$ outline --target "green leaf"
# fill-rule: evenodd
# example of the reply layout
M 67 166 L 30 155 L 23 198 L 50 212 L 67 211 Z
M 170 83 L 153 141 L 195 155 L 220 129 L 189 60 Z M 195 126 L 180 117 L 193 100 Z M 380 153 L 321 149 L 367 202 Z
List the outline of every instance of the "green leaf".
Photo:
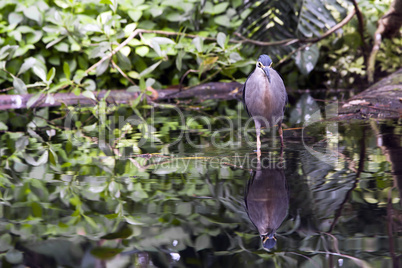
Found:
M 35 65 L 36 61 L 36 59 L 32 57 L 28 57 L 30 58 L 25 59 L 24 63 L 22 64 L 18 73 L 18 75 L 24 73 Z
M 131 106 L 134 110 L 136 107 L 137 107 L 141 100 L 143 95 L 143 93 L 141 93 L 136 99 L 132 101 Z
M 37 159 L 39 160 L 35 160 L 32 156 L 28 154 L 24 154 L 24 158 L 27 163 L 33 166 L 39 166 L 48 162 L 48 158 L 49 154 L 47 150 Z
M 54 77 L 56 72 L 55 67 L 52 67 L 50 71 L 49 69 L 48 75 L 47 73 L 46 79 L 49 85 L 51 83 Z
M 96 100 L 94 93 L 91 91 L 87 90 L 83 92 L 82 95 L 86 97 L 91 99 Z
M 67 140 L 69 141 L 66 141 L 65 149 L 67 153 L 70 153 L 71 152 L 73 148 L 73 143 L 72 145 L 71 141 Z
M 183 57 L 185 54 L 184 50 L 180 50 L 177 55 L 175 63 L 176 63 L 176 68 L 177 66 L 178 71 L 181 71 L 182 65 L 182 61 Z
M 163 61 L 158 61 L 158 62 L 152 65 L 143 71 L 141 72 L 139 76 L 142 77 L 146 76 L 147 75 L 157 68 L 162 62 Z
M 34 217 L 38 217 L 38 218 L 42 217 L 43 211 L 41 205 L 37 202 L 32 202 L 31 206 L 32 208 L 32 212 Z
M 230 19 L 229 17 L 225 15 L 223 15 L 215 17 L 214 22 L 215 20 L 215 23 L 221 26 L 226 26 L 230 24 Z
M 0 130 L 8 130 L 8 126 L 2 122 L 0 120 Z
M 0 238 L 0 252 L 4 252 L 14 247 L 11 245 L 12 239 L 11 235 L 7 233 L 4 233 Z
M 67 79 L 70 79 L 71 75 L 70 69 L 69 65 L 67 61 L 64 61 L 63 67 L 63 71 Z
M 7 58 L 8 60 L 11 59 L 15 52 L 19 46 L 14 46 L 6 45 L 0 49 L 0 60 Z
M 84 79 L 83 85 L 85 89 L 91 91 L 95 91 L 96 89 L 96 84 L 94 80 L 90 79 L 86 79 L 85 81 Z
M 56 165 L 57 165 L 58 161 L 58 157 L 56 153 L 50 148 L 49 149 L 49 160 L 51 164 Z
M 318 60 L 319 54 L 319 50 L 318 46 L 315 44 L 303 50 L 299 51 L 296 55 L 295 63 L 301 72 L 302 74 L 307 75 L 313 70 Z
M 198 36 L 194 38 L 192 42 L 195 46 L 198 52 L 202 52 L 203 51 L 202 46 L 203 48 L 203 40 L 199 37 Z
M 47 49 L 53 46 L 54 45 L 55 45 L 64 39 L 66 36 L 62 36 L 62 37 L 57 38 L 54 40 L 50 42 L 46 45 L 46 49 Z
M 101 4 L 106 4 L 113 5 L 113 2 L 110 0 L 101 0 L 100 3 Z
M 222 3 L 215 5 L 213 9 L 214 14 L 219 14 L 227 10 L 229 3 L 227 2 L 222 2 Z
M 36 75 L 44 82 L 46 83 L 47 81 L 46 73 L 45 70 L 40 67 L 36 66 L 33 66 L 33 70 Z
M 81 81 L 83 77 L 87 76 L 88 75 L 84 72 L 86 71 L 81 70 L 77 70 L 75 74 L 74 73 L 73 81 L 78 84 L 80 84 Z
M 111 240 L 118 239 L 125 239 L 131 236 L 133 232 L 131 228 L 129 226 L 125 225 L 124 227 L 117 231 L 112 233 L 110 233 L 101 237 L 101 239 Z
M 31 108 L 32 104 L 33 106 L 41 96 L 42 95 L 40 92 L 34 95 L 28 100 L 27 104 L 27 108 Z
M 210 239 L 209 235 L 205 234 L 202 235 L 198 237 L 197 238 L 195 242 L 195 249 L 198 251 L 202 250 L 210 247 Z
M 18 24 L 23 20 L 23 16 L 20 13 L 12 12 L 8 15 L 8 20 L 10 25 L 14 24 Z
M 110 259 L 114 257 L 123 251 L 123 249 L 106 247 L 98 247 L 91 250 L 91 254 L 97 258 L 104 260 Z
M 42 38 L 43 34 L 43 32 L 38 30 L 39 31 L 35 31 L 32 33 L 28 33 L 26 36 L 26 40 L 27 44 L 35 44 Z
M 123 70 L 131 70 L 132 66 L 131 67 L 131 62 L 128 57 L 123 54 L 120 51 L 116 53 L 116 54 L 118 61 L 118 66 Z
M 14 87 L 16 91 L 20 94 L 26 94 L 27 92 L 27 88 L 25 84 L 20 78 L 16 77 L 14 77 L 13 84 Z
M 60 43 L 59 43 L 54 46 L 56 50 L 59 50 L 57 51 L 68 53 L 69 51 L 69 45 L 67 43 L 63 42 L 62 42 Z
M 99 76 L 103 74 L 108 68 L 109 67 L 110 59 L 106 59 L 108 60 L 104 60 L 96 69 L 96 75 Z
M 146 85 L 146 87 L 151 87 L 156 81 L 156 80 L 152 78 L 148 78 L 145 83 Z
M 133 86 L 131 86 L 127 88 L 127 91 L 130 92 L 140 92 L 141 90 L 139 86 L 135 85 Z
M 225 49 L 226 35 L 224 33 L 220 32 L 217 35 L 217 42 L 219 46 L 223 49 Z
M 98 229 L 98 225 L 96 223 L 92 218 L 85 215 L 83 215 L 85 220 L 87 221 L 85 222 L 88 222 L 94 229 Z
M 136 54 L 142 57 L 146 56 L 149 52 L 149 48 L 146 46 L 140 46 L 136 48 L 135 51 Z
M 170 44 L 176 44 L 172 39 L 164 37 L 155 37 L 150 40 L 153 41 L 159 44 L 159 45 Z
M 37 7 L 33 5 L 30 5 L 30 6 L 24 9 L 23 10 L 24 15 L 28 18 L 32 20 L 34 20 L 38 22 L 39 25 L 41 22 L 42 16 Z
M 23 261 L 23 254 L 22 252 L 15 249 L 11 249 L 6 253 L 5 258 L 8 263 L 15 264 L 21 264 Z
M 138 22 L 142 15 L 142 11 L 140 10 L 130 10 L 128 13 L 129 17 L 135 22 Z

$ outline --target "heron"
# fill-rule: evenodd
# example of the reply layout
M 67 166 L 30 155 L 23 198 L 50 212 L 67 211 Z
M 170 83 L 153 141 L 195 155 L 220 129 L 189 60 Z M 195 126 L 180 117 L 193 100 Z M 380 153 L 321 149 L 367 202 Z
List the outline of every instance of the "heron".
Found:
M 275 235 L 276 231 L 285 219 L 288 213 L 289 203 L 289 196 L 287 184 L 283 169 L 274 168 L 272 169 L 263 169 L 259 168 L 251 174 L 245 193 L 245 198 L 246 211 L 251 221 L 257 229 L 260 235 L 262 242 L 264 248 L 269 249 L 274 247 L 277 241 Z
M 261 155 L 261 148 L 260 133 L 261 127 L 272 127 L 277 124 L 282 148 L 284 146 L 283 139 L 282 122 L 285 108 L 287 101 L 287 95 L 283 80 L 277 72 L 271 67 L 272 61 L 268 55 L 263 54 L 258 57 L 255 70 L 249 75 L 243 87 L 243 100 L 245 108 L 249 116 L 253 118 L 255 124 L 257 139 L 257 154 Z

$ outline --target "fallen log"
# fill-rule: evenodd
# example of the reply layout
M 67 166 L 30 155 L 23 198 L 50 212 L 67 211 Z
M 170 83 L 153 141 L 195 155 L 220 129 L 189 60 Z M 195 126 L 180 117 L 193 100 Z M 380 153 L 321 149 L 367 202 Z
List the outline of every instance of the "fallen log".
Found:
M 186 90 L 180 90 L 177 88 L 162 89 L 157 91 L 153 90 L 153 96 L 148 98 L 153 101 L 159 101 L 171 99 L 178 99 L 195 98 L 200 101 L 207 99 L 233 99 L 238 98 L 242 87 L 242 83 L 232 82 L 227 83 L 221 82 L 212 82 L 192 87 Z M 109 90 L 102 90 L 94 93 L 96 100 L 87 97 L 81 94 L 78 96 L 72 93 L 55 93 L 50 100 L 46 94 L 41 95 L 30 108 L 45 107 L 59 106 L 63 103 L 67 105 L 75 105 L 79 104 L 84 106 L 93 105 L 98 101 L 104 99 L 108 91 Z M 35 94 L 24 94 L 22 95 L 0 95 L 0 110 L 17 109 L 25 109 L 29 100 Z M 105 102 L 117 104 L 128 104 L 134 100 L 139 96 L 140 92 L 130 92 L 123 90 L 110 90 L 109 94 L 108 94 Z
M 360 93 L 348 100 L 339 110 L 339 119 L 356 119 L 379 118 L 398 118 L 402 117 L 402 68 Z

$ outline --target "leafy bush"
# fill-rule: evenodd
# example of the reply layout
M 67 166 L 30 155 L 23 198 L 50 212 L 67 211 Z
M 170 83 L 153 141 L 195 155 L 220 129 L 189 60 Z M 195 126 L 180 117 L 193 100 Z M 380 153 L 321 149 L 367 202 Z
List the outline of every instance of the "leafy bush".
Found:
M 3 11 L 0 20 L 0 33 L 5 37 L 0 39 L 0 69 L 0 83 L 6 87 L 14 86 L 9 93 L 36 93 L 39 87 L 41 93 L 53 93 L 60 90 L 67 89 L 79 94 L 82 90 L 91 91 L 101 88 L 118 88 L 130 86 L 130 82 L 126 75 L 142 88 L 153 84 L 157 88 L 167 85 L 178 84 L 180 79 L 186 71 L 191 69 L 197 71 L 188 75 L 190 85 L 198 83 L 204 79 L 210 79 L 220 72 L 221 78 L 234 79 L 233 74 L 241 67 L 248 65 L 251 61 L 244 61 L 239 50 L 239 45 L 229 43 L 226 34 L 221 32 L 232 33 L 240 24 L 241 15 L 237 14 L 233 6 L 238 4 L 206 2 L 204 6 L 197 2 L 167 1 L 160 2 L 148 1 L 119 1 L 115 0 L 89 1 L 84 2 L 59 0 L 52 2 L 26 0 L 1 2 L 0 7 Z M 104 61 L 92 71 L 88 71 L 89 67 L 118 47 L 136 29 L 144 29 L 109 60 Z M 163 30 L 163 34 L 153 32 L 154 29 Z M 249 72 L 249 68 L 245 68 L 242 76 Z

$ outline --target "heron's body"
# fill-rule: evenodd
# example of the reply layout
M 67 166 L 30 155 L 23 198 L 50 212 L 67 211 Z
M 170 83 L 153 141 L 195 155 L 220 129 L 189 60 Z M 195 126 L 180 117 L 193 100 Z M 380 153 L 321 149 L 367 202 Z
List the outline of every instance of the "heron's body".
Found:
M 249 181 L 245 195 L 245 202 L 248 216 L 257 229 L 262 239 L 263 239 L 264 247 L 275 244 L 274 237 L 275 232 L 280 226 L 286 217 L 287 215 L 289 204 L 289 198 L 285 175 L 283 170 L 279 169 L 264 169 L 260 170 L 254 171 Z
M 248 77 L 243 87 L 243 98 L 246 109 L 249 115 L 254 119 L 257 135 L 257 151 L 260 151 L 260 127 L 273 127 L 278 124 L 280 138 L 281 136 L 281 145 L 283 146 L 282 128 L 281 127 L 284 111 L 287 100 L 287 93 L 283 81 L 278 73 L 272 68 L 270 66 L 272 62 L 270 58 L 266 55 L 262 55 L 258 60 L 254 71 Z

